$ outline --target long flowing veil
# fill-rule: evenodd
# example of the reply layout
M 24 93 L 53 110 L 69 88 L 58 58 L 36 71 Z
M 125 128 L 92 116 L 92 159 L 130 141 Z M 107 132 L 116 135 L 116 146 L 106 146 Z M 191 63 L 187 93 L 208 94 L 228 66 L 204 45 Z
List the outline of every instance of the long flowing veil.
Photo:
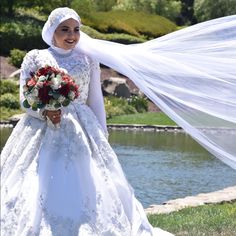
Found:
M 164 112 L 196 140 L 215 156 L 236 170 L 236 15 L 220 18 L 194 25 L 153 40 L 144 43 L 131 45 L 124 45 L 112 42 L 90 38 L 87 34 L 81 33 L 81 38 L 78 44 L 77 49 L 89 55 L 101 63 L 110 67 L 130 78 L 139 88 L 148 97 Z

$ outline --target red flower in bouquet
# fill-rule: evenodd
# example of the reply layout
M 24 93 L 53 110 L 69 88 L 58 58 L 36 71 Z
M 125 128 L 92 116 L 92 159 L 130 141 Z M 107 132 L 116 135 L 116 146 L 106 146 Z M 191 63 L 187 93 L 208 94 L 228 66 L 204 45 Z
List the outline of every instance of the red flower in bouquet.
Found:
M 60 107 L 69 105 L 71 101 L 75 100 L 79 95 L 79 87 L 75 82 L 72 77 L 71 77 L 62 70 L 50 66 L 46 66 L 38 69 L 36 72 L 32 72 L 30 77 L 27 81 L 24 87 L 24 93 L 25 99 L 23 103 L 24 107 L 29 108 L 33 108 L 31 109 L 36 110 L 39 108 L 49 107 L 52 109 L 59 109 Z

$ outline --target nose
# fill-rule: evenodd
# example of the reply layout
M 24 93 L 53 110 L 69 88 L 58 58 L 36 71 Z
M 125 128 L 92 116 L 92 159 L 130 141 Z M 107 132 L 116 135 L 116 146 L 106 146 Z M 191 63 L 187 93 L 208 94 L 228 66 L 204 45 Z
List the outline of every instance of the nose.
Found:
M 70 30 L 69 32 L 68 30 L 68 35 L 70 35 L 70 36 L 74 34 L 74 32 Z

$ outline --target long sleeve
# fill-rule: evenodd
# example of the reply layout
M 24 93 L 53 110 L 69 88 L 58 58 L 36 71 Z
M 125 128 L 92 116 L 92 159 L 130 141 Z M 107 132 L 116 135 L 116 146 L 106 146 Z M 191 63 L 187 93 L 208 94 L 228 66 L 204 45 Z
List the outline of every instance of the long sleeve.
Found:
M 26 79 L 30 77 L 30 72 L 36 71 L 38 69 L 35 62 L 36 55 L 37 57 L 38 50 L 33 50 L 29 52 L 28 52 L 25 57 L 21 66 L 20 83 L 20 104 L 23 110 L 27 112 L 26 113 L 36 118 L 43 120 L 45 119 L 42 114 L 43 110 L 44 109 L 39 109 L 36 111 L 34 111 L 30 108 L 26 108 L 23 106 L 23 102 L 25 99 L 23 92 L 23 86 L 25 85 L 26 81 Z
M 92 110 L 96 116 L 103 129 L 106 136 L 108 136 L 108 133 L 106 123 L 106 116 L 104 104 L 104 101 L 101 88 L 100 77 L 100 68 L 98 63 L 96 62 L 92 62 L 90 80 L 89 91 L 87 103 L 88 105 Z

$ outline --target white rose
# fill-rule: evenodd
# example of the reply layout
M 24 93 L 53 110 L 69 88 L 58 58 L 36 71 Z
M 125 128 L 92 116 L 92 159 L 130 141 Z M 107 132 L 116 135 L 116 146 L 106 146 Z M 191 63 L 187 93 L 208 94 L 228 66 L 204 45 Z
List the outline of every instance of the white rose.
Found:
M 27 98 L 27 100 L 30 106 L 32 106 L 33 105 L 35 101 L 35 97 L 31 95 L 28 95 Z
M 46 77 L 42 75 L 43 76 L 41 76 L 38 78 L 38 82 L 44 82 L 47 78 Z
M 50 85 L 52 89 L 55 89 L 56 90 L 60 88 L 61 84 L 61 77 L 55 77 L 51 79 L 52 84 Z
M 32 92 L 32 96 L 37 97 L 38 97 L 39 91 L 38 93 L 38 89 L 33 89 Z
M 58 99 L 58 102 L 61 103 L 65 100 L 65 97 L 62 95 L 60 95 Z
M 68 97 L 72 100 L 74 100 L 75 96 L 75 93 L 72 91 L 70 91 L 68 95 Z

